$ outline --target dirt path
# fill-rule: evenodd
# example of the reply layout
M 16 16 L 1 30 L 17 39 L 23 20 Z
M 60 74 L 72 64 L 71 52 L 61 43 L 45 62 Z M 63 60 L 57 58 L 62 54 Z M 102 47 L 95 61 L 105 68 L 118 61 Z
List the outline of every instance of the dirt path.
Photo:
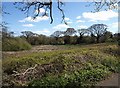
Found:
M 108 86 L 114 88 L 114 87 L 118 87 L 119 85 L 119 88 L 120 88 L 119 84 L 120 86 L 119 82 L 120 84 L 119 80 L 120 76 L 120 74 L 116 73 L 113 73 L 110 77 L 98 83 L 97 86 Z
M 33 46 L 31 50 L 15 51 L 12 51 L 2 52 L 3 56 L 2 54 L 3 58 L 5 58 L 11 56 L 18 57 L 26 55 L 30 55 L 32 53 L 45 52 L 59 50 L 61 50 L 61 48 L 53 45 L 41 45 L 37 46 Z

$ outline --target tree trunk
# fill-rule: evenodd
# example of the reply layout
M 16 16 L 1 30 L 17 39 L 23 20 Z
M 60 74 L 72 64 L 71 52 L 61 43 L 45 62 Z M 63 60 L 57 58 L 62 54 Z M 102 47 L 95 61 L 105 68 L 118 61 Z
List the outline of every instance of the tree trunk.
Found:
M 99 43 L 100 36 L 99 35 L 95 38 L 97 39 L 97 43 Z
M 83 36 L 81 34 L 78 39 L 78 42 L 79 44 L 82 43 Z

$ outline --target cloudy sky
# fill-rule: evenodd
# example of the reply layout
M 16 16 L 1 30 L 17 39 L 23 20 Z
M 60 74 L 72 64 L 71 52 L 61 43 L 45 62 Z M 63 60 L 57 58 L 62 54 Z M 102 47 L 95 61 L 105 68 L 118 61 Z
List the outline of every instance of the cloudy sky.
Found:
M 53 16 L 54 20 L 52 24 L 50 24 L 50 18 L 46 16 L 43 17 L 39 16 L 34 20 L 32 19 L 31 15 L 28 17 L 22 12 L 15 8 L 15 5 L 14 7 L 13 2 L 3 2 L 2 4 L 5 10 L 6 11 L 10 13 L 10 15 L 4 15 L 3 17 L 3 21 L 6 21 L 8 23 L 9 31 L 14 31 L 16 36 L 21 34 L 21 31 L 31 31 L 35 33 L 42 34 L 49 36 L 50 35 L 55 31 L 64 31 L 68 28 L 71 27 L 77 29 L 75 30 L 82 28 L 87 28 L 94 24 L 100 23 L 108 25 L 108 31 L 110 31 L 114 33 L 118 32 L 118 11 L 116 10 L 110 10 L 106 11 L 102 10 L 99 12 L 94 13 L 90 11 L 94 11 L 94 7 L 93 6 L 87 7 L 86 6 L 90 4 L 87 2 L 65 2 L 65 6 L 64 4 L 63 9 L 65 13 L 66 18 L 65 19 L 68 24 L 68 25 L 63 24 L 65 23 L 61 23 L 62 17 L 61 13 L 60 12 L 56 7 L 56 2 L 53 3 Z M 44 13 L 45 10 L 44 9 L 40 9 L 40 14 Z

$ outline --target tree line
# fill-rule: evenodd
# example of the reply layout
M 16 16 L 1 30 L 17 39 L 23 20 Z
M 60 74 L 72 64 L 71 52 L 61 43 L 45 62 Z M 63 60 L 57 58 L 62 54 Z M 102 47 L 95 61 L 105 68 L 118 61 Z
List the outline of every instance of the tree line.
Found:
M 120 39 L 119 37 L 120 33 L 112 34 L 112 32 L 108 31 L 107 32 L 108 26 L 104 24 L 93 24 L 93 25 L 85 29 L 85 28 L 78 29 L 76 30 L 73 28 L 67 28 L 66 31 L 56 31 L 49 36 L 44 35 L 40 34 L 37 34 L 30 31 L 22 31 L 21 33 L 22 35 L 16 37 L 18 37 L 28 42 L 29 44 L 34 45 L 58 45 L 73 44 L 88 44 L 97 43 L 112 42 L 116 42 Z M 8 39 L 11 38 L 15 38 L 14 33 L 15 32 L 8 32 L 6 28 L 3 27 L 2 29 L 3 29 L 2 33 L 3 39 L 4 41 L 6 37 Z
M 65 31 L 56 31 L 50 36 L 54 38 L 55 38 L 56 42 L 55 40 L 56 43 L 54 44 L 86 44 L 97 43 L 112 42 L 116 42 L 120 39 L 119 36 L 120 34 L 118 33 L 112 34 L 112 32 L 108 31 L 107 32 L 108 26 L 104 24 L 93 24 L 93 25 L 85 29 L 86 28 L 83 28 L 76 30 L 73 28 L 67 28 L 67 30 Z M 79 35 L 76 34 L 78 33 Z

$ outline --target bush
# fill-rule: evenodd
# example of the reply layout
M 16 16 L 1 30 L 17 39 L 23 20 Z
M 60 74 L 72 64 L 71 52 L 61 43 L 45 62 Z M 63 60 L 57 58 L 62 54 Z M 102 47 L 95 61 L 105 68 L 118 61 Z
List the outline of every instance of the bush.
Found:
M 27 50 L 31 49 L 31 45 L 27 42 L 24 40 L 20 38 L 4 38 L 2 42 L 2 50 L 5 51 L 16 51 L 23 50 Z

